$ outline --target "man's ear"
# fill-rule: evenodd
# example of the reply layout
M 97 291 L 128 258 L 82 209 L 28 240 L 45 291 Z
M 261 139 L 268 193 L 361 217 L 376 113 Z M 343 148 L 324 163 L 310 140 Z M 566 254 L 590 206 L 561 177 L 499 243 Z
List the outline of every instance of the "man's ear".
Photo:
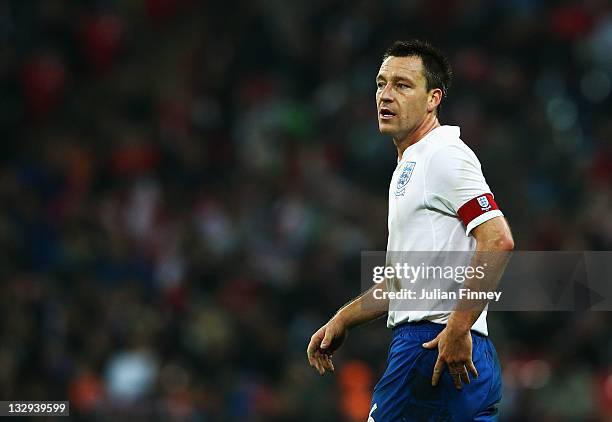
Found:
M 429 112 L 433 112 L 440 103 L 442 99 L 442 90 L 438 88 L 437 88 L 430 90 L 428 96 L 427 111 Z

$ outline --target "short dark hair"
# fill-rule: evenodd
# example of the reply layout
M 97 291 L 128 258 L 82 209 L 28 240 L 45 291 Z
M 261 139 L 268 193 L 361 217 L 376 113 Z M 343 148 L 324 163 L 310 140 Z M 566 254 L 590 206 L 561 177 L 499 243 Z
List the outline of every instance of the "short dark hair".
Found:
M 383 60 L 389 57 L 402 57 L 417 56 L 421 58 L 428 91 L 432 89 L 438 88 L 442 90 L 443 98 L 446 97 L 452 81 L 452 69 L 446 56 L 439 50 L 427 42 L 419 40 L 410 40 L 408 41 L 395 41 L 385 52 L 383 56 Z

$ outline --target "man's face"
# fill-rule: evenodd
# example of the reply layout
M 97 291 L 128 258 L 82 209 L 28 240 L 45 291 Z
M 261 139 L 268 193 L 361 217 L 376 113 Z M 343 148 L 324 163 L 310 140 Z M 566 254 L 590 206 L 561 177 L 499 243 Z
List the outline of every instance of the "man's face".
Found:
M 396 139 L 403 139 L 417 128 L 423 121 L 428 111 L 428 104 L 429 96 L 421 58 L 417 56 L 398 57 L 390 56 L 383 61 L 376 79 L 377 87 L 376 95 L 379 129 L 382 134 L 389 135 Z

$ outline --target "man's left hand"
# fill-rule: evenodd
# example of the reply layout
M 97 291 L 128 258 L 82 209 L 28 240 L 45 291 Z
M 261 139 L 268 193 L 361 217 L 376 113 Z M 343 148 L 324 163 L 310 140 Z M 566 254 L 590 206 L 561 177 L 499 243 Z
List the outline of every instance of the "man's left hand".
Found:
M 457 389 L 462 389 L 462 382 L 467 384 L 471 383 L 468 371 L 475 377 L 479 376 L 472 360 L 472 338 L 469 329 L 466 333 L 454 331 L 447 326 L 436 338 L 422 345 L 428 349 L 438 348 L 438 357 L 434 367 L 432 379 L 432 386 L 436 386 L 446 365 Z

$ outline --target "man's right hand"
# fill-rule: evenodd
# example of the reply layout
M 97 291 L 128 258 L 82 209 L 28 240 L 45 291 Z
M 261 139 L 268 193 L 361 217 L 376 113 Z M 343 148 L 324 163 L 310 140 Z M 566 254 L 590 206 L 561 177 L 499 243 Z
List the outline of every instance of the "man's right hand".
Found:
M 322 376 L 328 370 L 333 372 L 334 368 L 332 360 L 333 353 L 342 345 L 347 336 L 348 330 L 340 320 L 335 317 L 323 326 L 312 335 L 310 342 L 307 348 L 307 354 L 310 365 L 313 366 Z

